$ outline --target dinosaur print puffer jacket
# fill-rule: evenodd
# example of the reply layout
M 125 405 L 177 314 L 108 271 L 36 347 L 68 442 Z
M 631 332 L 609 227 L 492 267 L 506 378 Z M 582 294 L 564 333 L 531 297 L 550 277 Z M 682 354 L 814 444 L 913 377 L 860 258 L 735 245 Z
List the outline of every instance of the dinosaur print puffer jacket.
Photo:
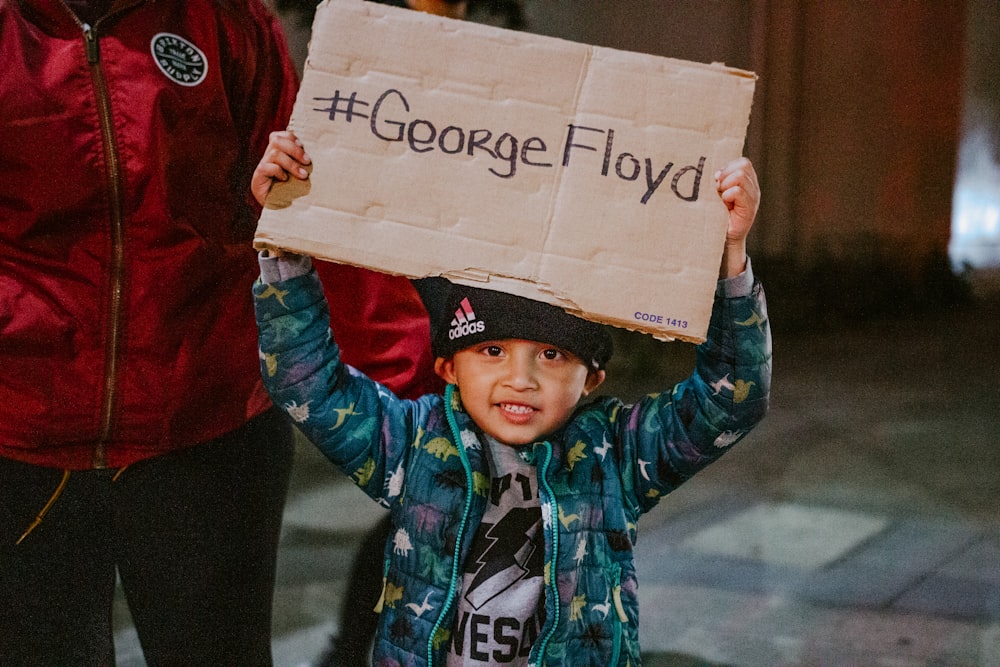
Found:
M 603 397 L 578 408 L 570 422 L 547 441 L 522 448 L 522 456 L 537 468 L 545 539 L 545 622 L 531 650 L 529 665 L 585 667 L 639 665 L 637 590 L 633 554 L 638 518 L 671 491 L 726 452 L 759 422 L 768 408 L 770 377 L 770 335 L 762 289 L 756 283 L 749 296 L 716 298 L 707 341 L 698 346 L 695 373 L 672 388 L 631 405 Z M 329 334 L 327 305 L 314 271 L 305 275 L 254 288 L 264 385 L 305 435 L 367 494 L 388 508 L 396 527 L 385 551 L 384 587 L 374 661 L 378 667 L 444 665 L 452 631 L 463 562 L 487 504 L 490 485 L 484 435 L 463 410 L 458 390 L 450 385 L 444 394 L 405 401 L 340 362 L 339 350 Z

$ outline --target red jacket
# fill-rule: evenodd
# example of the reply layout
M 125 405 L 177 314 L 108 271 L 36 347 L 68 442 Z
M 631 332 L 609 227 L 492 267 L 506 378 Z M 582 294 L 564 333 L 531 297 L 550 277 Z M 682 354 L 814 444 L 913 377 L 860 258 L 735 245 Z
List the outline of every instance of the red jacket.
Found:
M 267 142 L 268 132 L 286 126 L 298 83 L 277 21 L 255 0 L 117 0 L 111 14 L 88 30 L 60 0 L 0 0 L 0 289 L 0 455 L 34 464 L 76 469 L 119 466 L 214 438 L 238 427 L 270 406 L 260 380 L 250 287 L 258 272 L 251 241 L 258 213 L 249 196 L 249 177 Z

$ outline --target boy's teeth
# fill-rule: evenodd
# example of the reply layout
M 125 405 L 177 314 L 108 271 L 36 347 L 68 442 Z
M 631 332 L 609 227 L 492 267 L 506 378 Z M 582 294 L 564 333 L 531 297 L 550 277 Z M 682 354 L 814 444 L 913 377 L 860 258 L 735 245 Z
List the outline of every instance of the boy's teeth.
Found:
M 527 413 L 531 411 L 531 408 L 527 406 L 518 405 L 504 404 L 504 409 L 511 412 L 522 413 Z

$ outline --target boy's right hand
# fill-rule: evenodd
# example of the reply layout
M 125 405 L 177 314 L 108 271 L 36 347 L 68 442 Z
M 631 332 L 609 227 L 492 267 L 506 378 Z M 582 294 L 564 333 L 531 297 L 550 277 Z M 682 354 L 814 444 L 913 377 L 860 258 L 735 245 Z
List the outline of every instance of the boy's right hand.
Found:
M 311 164 L 311 160 L 301 143 L 292 131 L 276 131 L 269 134 L 269 144 L 254 172 L 251 181 L 251 191 L 257 202 L 263 206 L 274 180 L 287 181 L 290 175 L 303 180 L 308 179 L 308 172 L 304 166 Z

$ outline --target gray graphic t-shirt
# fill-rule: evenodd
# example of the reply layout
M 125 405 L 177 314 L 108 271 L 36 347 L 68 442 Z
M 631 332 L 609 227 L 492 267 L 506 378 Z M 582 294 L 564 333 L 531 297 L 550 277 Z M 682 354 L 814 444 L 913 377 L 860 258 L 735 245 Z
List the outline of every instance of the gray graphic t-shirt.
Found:
M 447 666 L 526 665 L 529 652 L 544 621 L 543 593 L 544 539 L 535 467 L 521 460 L 515 448 L 490 440 L 487 444 L 491 466 L 490 502 L 476 533 L 466 564 Z

